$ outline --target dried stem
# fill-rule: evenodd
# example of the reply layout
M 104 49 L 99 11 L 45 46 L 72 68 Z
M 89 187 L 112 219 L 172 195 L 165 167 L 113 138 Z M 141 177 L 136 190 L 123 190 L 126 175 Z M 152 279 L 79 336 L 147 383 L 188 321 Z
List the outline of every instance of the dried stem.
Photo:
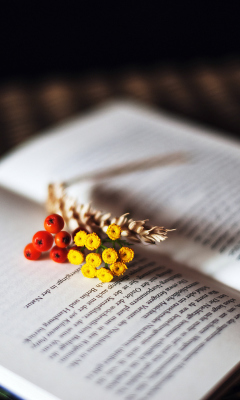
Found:
M 66 223 L 70 229 L 74 230 L 78 228 L 84 229 L 89 233 L 94 232 L 99 233 L 103 232 L 106 233 L 108 226 L 114 223 L 120 226 L 122 230 L 122 236 L 127 238 L 129 241 L 153 244 L 163 241 L 167 238 L 167 232 L 171 230 L 162 227 L 147 225 L 147 220 L 134 221 L 134 220 L 128 218 L 128 214 L 124 214 L 118 218 L 111 218 L 111 213 L 103 213 L 100 211 L 94 210 L 89 203 L 85 205 L 77 204 L 76 200 L 68 196 L 66 193 L 64 184 L 50 184 L 48 193 L 47 206 L 48 211 L 52 213 L 58 213 L 62 215 Z

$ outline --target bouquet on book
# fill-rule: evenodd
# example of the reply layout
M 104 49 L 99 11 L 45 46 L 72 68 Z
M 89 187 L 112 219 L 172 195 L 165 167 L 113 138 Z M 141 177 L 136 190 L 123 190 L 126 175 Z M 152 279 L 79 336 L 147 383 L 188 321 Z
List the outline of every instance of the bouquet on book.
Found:
M 96 277 L 103 282 L 109 282 L 116 276 L 122 275 L 127 269 L 127 264 L 133 260 L 134 256 L 134 252 L 131 246 L 135 243 L 154 244 L 164 241 L 167 237 L 168 228 L 148 225 L 146 220 L 135 221 L 129 218 L 128 213 L 124 214 L 117 218 L 111 218 L 111 214 L 92 209 L 90 204 L 83 205 L 77 204 L 76 200 L 68 196 L 65 190 L 64 184 L 50 184 L 48 193 L 47 208 L 52 214 L 47 217 L 44 223 L 45 231 L 40 231 L 35 234 L 31 243 L 25 247 L 24 253 L 26 258 L 34 260 L 39 258 L 42 251 L 47 251 L 51 249 L 50 254 L 51 259 L 57 262 L 65 262 L 67 259 L 70 263 L 78 265 L 84 264 L 81 269 L 84 276 L 90 278 Z M 67 231 L 62 231 L 65 223 L 72 232 L 71 236 Z M 56 245 L 52 247 L 54 239 Z M 74 244 L 71 245 L 72 237 Z M 54 238 L 51 234 L 56 234 Z

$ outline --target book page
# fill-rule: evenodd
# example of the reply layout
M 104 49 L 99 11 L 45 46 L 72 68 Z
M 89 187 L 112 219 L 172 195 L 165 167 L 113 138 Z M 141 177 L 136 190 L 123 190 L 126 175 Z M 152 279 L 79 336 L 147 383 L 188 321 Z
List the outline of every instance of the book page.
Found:
M 95 279 L 84 278 L 79 267 L 68 263 L 58 264 L 45 257 L 34 262 L 24 259 L 22 252 L 26 242 L 30 241 L 33 233 L 42 226 L 45 211 L 37 204 L 1 189 L 0 194 L 1 205 L 0 214 L 1 220 L 0 235 L 2 244 L 1 273 L 0 365 L 23 379 L 21 395 L 29 399 L 35 399 L 38 386 L 47 400 L 47 394 L 62 399 L 114 399 L 135 400 L 167 398 L 192 400 L 201 398 L 214 388 L 225 375 L 237 367 L 240 356 L 239 335 L 240 311 L 240 298 L 238 293 L 216 284 L 165 255 L 153 254 L 151 249 L 136 246 L 136 257 L 129 266 L 127 274 L 109 283 L 102 283 Z M 19 387 L 8 381 L 7 388 L 19 395 Z M 6 385 L 4 374 L 0 374 L 0 384 Z M 35 394 L 31 397 L 27 382 Z
M 149 223 L 163 225 L 169 228 L 176 228 L 176 232 L 169 234 L 172 239 L 161 244 L 158 251 L 167 253 L 177 261 L 196 269 L 236 289 L 240 290 L 240 234 L 239 203 L 240 183 L 238 173 L 240 166 L 240 146 L 207 133 L 202 129 L 173 120 L 133 105 L 126 105 L 119 103 L 102 109 L 85 118 L 56 129 L 49 135 L 42 137 L 17 151 L 1 162 L 0 169 L 0 184 L 42 203 L 46 200 L 48 183 L 68 181 L 77 176 L 85 177 L 80 183 L 69 188 L 69 194 L 78 196 L 80 202 L 91 201 L 93 206 L 117 215 L 128 212 L 137 219 L 151 218 Z M 108 172 L 116 170 L 118 166 L 123 172 L 111 177 Z M 133 170 L 133 163 L 142 164 L 145 169 Z M 175 155 L 175 162 L 170 158 Z M 166 163 L 161 162 L 165 156 Z M 86 175 L 93 177 L 87 180 Z

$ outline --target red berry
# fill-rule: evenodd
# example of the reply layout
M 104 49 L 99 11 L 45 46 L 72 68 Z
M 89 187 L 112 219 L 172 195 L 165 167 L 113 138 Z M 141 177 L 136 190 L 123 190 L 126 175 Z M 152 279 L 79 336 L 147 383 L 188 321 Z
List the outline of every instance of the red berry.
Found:
M 57 246 L 55 246 L 51 249 L 50 254 L 50 258 L 54 261 L 59 263 L 63 263 L 67 258 L 68 250 L 65 248 L 61 248 Z
M 68 246 L 70 244 L 71 240 L 71 236 L 68 232 L 64 231 L 60 231 L 62 232 L 57 233 L 55 237 L 55 242 L 58 247 L 64 248 Z
M 46 230 L 47 231 L 54 234 L 59 232 L 63 229 L 64 225 L 64 221 L 62 217 L 60 215 L 56 214 L 51 214 L 45 219 L 44 223 L 44 227 Z
M 33 236 L 32 243 L 36 250 L 41 251 L 48 251 L 52 247 L 53 241 L 53 237 L 49 232 L 43 231 L 39 231 Z
M 27 259 L 32 260 L 36 260 L 40 257 L 41 253 L 41 252 L 35 249 L 32 243 L 29 243 L 24 249 L 24 255 Z

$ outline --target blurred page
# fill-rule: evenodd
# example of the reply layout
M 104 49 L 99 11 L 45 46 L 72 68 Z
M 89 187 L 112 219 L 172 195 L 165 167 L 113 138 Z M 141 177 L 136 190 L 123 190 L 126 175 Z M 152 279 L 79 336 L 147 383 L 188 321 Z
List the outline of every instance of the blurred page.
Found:
M 201 129 L 176 121 L 137 106 L 119 103 L 102 109 L 82 119 L 56 129 L 23 147 L 2 161 L 0 168 L 0 183 L 5 186 L 39 202 L 44 202 L 47 196 L 47 185 L 51 182 L 69 181 L 77 177 L 81 178 L 80 183 L 69 187 L 69 194 L 78 196 L 80 202 L 92 201 L 93 206 L 119 215 L 124 212 L 129 212 L 136 218 L 144 219 L 149 218 L 152 224 L 164 225 L 168 228 L 176 228 L 176 232 L 170 233 L 171 239 L 159 246 L 159 251 L 167 252 L 176 260 L 201 271 L 230 286 L 240 290 L 240 221 L 239 217 L 240 207 L 239 197 L 240 189 L 239 173 L 240 163 L 240 146 L 208 133 Z M 179 158 L 172 162 L 160 164 L 163 157 L 179 154 Z M 133 164 L 141 164 L 141 160 L 146 169 L 134 170 Z M 108 176 L 111 169 L 116 172 L 115 176 Z M 159 156 L 159 166 L 156 160 Z

